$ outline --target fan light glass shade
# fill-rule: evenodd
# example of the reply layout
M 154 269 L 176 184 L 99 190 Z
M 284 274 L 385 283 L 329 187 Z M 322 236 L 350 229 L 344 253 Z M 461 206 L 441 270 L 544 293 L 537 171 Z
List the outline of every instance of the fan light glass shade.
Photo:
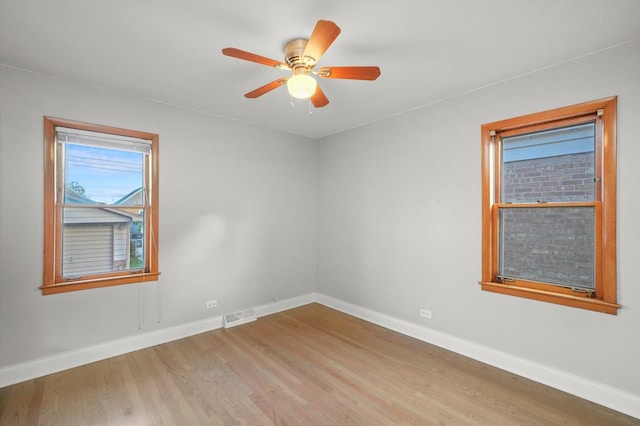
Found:
M 296 74 L 289 78 L 287 82 L 288 90 L 291 96 L 297 98 L 301 99 L 305 99 L 310 97 L 314 94 L 316 90 L 317 84 L 316 80 L 312 76 L 305 74 Z

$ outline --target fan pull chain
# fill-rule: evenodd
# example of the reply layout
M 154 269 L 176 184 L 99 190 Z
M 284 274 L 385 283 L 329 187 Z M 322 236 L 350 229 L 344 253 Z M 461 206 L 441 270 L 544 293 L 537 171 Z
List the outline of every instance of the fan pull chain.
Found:
M 311 118 L 312 114 L 312 107 L 311 98 L 309 98 L 308 105 L 308 117 Z

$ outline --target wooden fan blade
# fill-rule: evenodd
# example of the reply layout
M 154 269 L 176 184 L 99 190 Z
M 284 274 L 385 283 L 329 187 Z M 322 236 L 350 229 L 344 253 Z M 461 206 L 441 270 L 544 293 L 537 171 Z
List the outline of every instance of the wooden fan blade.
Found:
M 320 88 L 318 85 L 314 94 L 311 98 L 311 102 L 313 103 L 314 107 L 319 108 L 326 106 L 329 102 L 328 98 L 326 96 Z
M 379 67 L 375 66 L 356 66 L 354 67 L 348 66 L 346 67 L 324 67 L 320 68 L 317 74 L 323 78 L 347 79 L 366 80 L 376 80 L 381 73 Z
M 316 25 L 310 37 L 303 53 L 303 56 L 307 56 L 312 58 L 317 62 L 340 33 L 340 29 L 334 22 L 325 20 L 319 20 Z
M 234 48 L 225 48 L 221 50 L 224 55 L 257 63 L 269 66 L 280 68 L 289 69 L 289 66 L 281 62 L 255 54 L 238 49 Z
M 267 84 L 244 95 L 245 97 L 250 98 L 256 98 L 265 94 L 283 85 L 287 82 L 287 78 L 281 78 Z

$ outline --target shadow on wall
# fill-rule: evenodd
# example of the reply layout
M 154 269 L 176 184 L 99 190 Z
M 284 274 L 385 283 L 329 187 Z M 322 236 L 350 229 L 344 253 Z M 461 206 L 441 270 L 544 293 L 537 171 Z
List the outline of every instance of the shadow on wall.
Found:
M 198 298 L 216 297 L 221 300 L 221 309 L 235 309 L 234 300 L 238 299 L 236 303 L 246 303 L 246 294 L 256 282 L 256 265 L 260 265 L 265 253 L 259 253 L 260 225 L 244 218 L 214 211 L 185 222 L 187 226 L 180 227 L 179 234 L 174 241 L 167 242 L 167 237 L 163 238 L 160 263 L 164 279 L 170 278 L 180 283 L 180 289 L 169 290 L 169 293 L 185 295 L 185 287 L 190 288 L 188 293 Z

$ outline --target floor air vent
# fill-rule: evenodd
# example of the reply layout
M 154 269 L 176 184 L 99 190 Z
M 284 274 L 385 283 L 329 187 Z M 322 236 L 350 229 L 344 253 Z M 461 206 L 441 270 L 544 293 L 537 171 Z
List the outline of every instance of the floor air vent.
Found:
M 257 320 L 256 319 L 254 310 L 247 310 L 239 312 L 226 314 L 224 316 L 224 327 L 227 328 Z

